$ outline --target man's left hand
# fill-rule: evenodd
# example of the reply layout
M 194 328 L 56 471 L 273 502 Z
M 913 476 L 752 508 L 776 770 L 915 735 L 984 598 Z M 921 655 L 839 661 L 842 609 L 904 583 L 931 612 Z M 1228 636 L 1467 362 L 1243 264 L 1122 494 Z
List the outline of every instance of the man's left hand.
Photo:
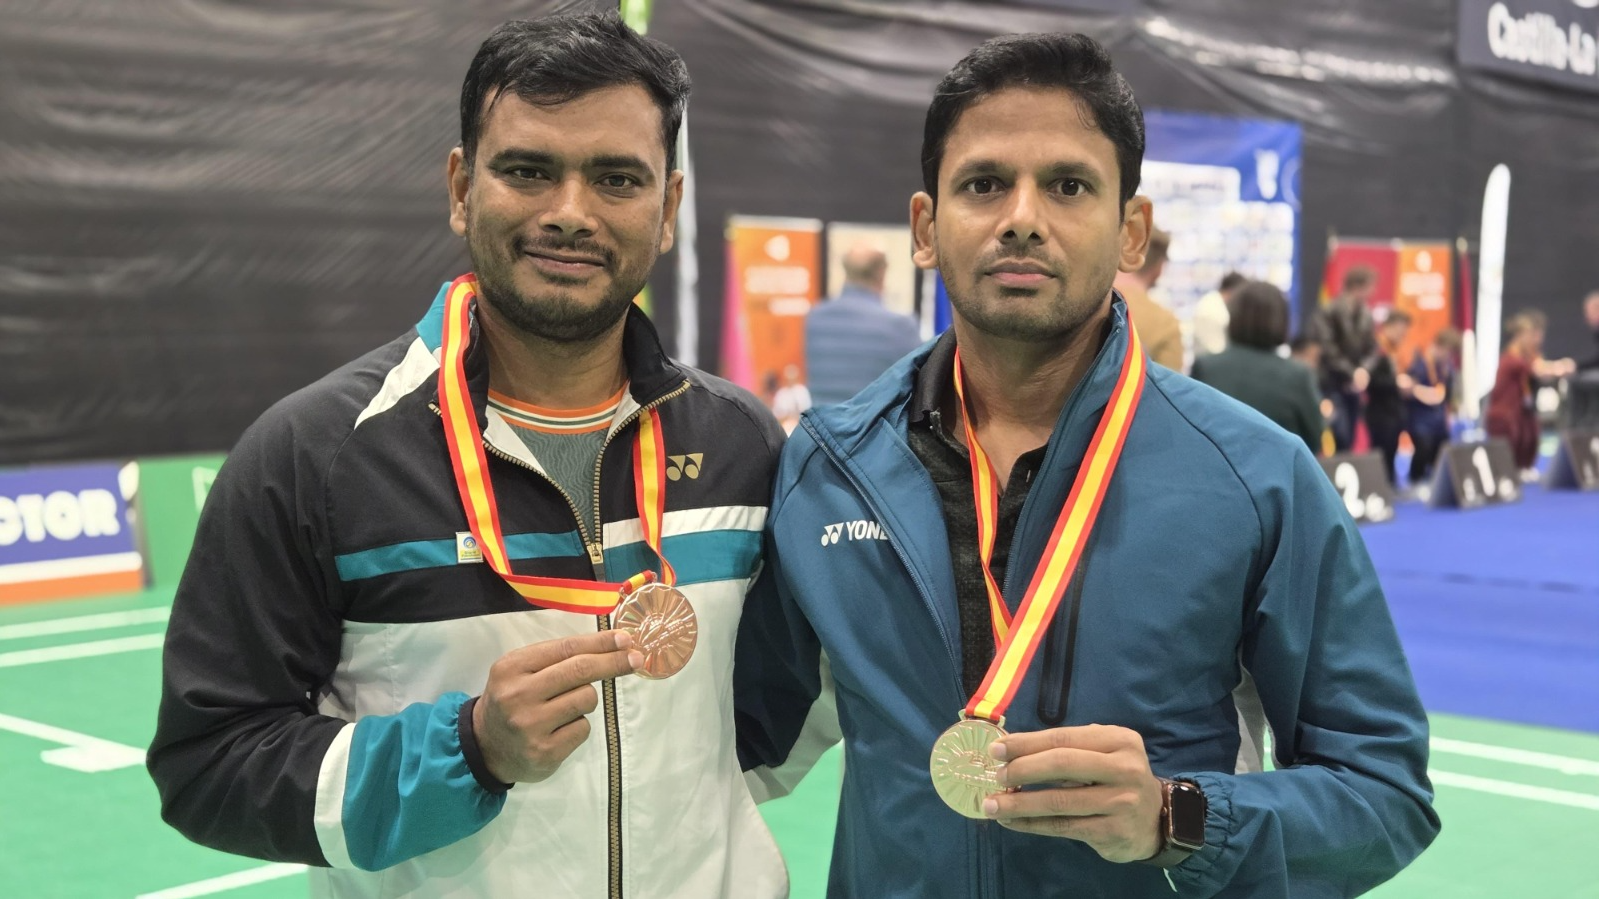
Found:
M 1109 862 L 1134 862 L 1151 857 L 1160 849 L 1159 816 L 1163 800 L 1161 784 L 1152 772 L 1141 736 L 1135 731 L 1116 726 L 1090 725 L 1011 734 L 991 746 L 995 758 L 1005 762 L 998 775 L 1002 786 L 1035 788 L 993 795 L 984 804 L 985 813 L 1008 830 L 1073 839 L 1086 843 Z

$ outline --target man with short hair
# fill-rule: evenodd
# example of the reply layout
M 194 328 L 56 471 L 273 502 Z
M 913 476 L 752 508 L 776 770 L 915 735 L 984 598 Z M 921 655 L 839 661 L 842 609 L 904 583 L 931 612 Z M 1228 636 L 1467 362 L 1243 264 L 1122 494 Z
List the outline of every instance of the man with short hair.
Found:
M 244 434 L 212 488 L 170 617 L 158 729 L 148 758 L 166 820 L 193 840 L 228 852 L 309 865 L 316 896 L 780 897 L 788 890 L 781 859 L 740 777 L 732 734 L 731 647 L 746 589 L 761 566 L 760 533 L 782 432 L 748 392 L 668 359 L 649 320 L 632 303 L 659 254 L 669 249 L 684 179 L 673 158 L 690 79 L 679 56 L 608 14 L 510 22 L 493 31 L 472 61 L 461 92 L 461 143 L 448 158 L 449 226 L 465 239 L 475 271 L 446 285 L 415 329 L 279 403 Z
M 1241 274 L 1233 270 L 1224 276 L 1216 289 L 1204 294 L 1196 304 L 1192 320 L 1193 354 L 1196 361 L 1202 356 L 1219 354 L 1226 349 L 1228 342 L 1227 330 L 1230 317 L 1230 304 L 1235 292 L 1248 280 Z
M 1152 227 L 1144 264 L 1134 272 L 1118 272 L 1114 284 L 1123 297 L 1134 325 L 1151 359 L 1159 364 L 1177 371 L 1183 370 L 1184 356 L 1180 326 L 1174 314 L 1149 295 L 1163 274 L 1171 238 L 1170 233 Z
M 817 405 L 844 402 L 881 375 L 889 366 L 921 344 L 918 324 L 909 316 L 893 312 L 881 305 L 888 262 L 883 250 L 864 242 L 852 245 L 842 258 L 844 285 L 837 296 L 810 309 L 805 321 L 806 377 L 812 403 Z
M 1342 292 L 1317 311 L 1307 330 L 1322 346 L 1321 362 L 1323 379 L 1334 402 L 1335 413 L 1331 423 L 1338 452 L 1346 452 L 1353 446 L 1357 422 L 1361 419 L 1363 394 L 1370 382 L 1370 366 L 1376 359 L 1377 348 L 1374 322 L 1369 306 L 1376 284 L 1376 273 L 1368 266 L 1355 266 L 1344 274 Z
M 940 83 L 928 113 L 922 152 L 924 190 L 910 201 L 916 264 L 945 276 L 955 318 L 950 332 L 901 362 L 850 403 L 809 411 L 783 451 L 768 527 L 768 580 L 750 598 L 741 627 L 735 677 L 741 760 L 779 790 L 841 724 L 846 757 L 829 892 L 886 899 L 995 896 L 1220 897 L 1354 896 L 1389 878 L 1428 845 L 1439 828 L 1427 778 L 1428 726 L 1360 532 L 1303 441 L 1204 385 L 1146 361 L 1113 278 L 1144 266 L 1152 206 L 1136 193 L 1144 144 L 1142 111 L 1101 46 L 1080 34 L 995 37 L 969 54 Z M 1277 771 L 1263 771 L 1264 726 L 1270 723 Z

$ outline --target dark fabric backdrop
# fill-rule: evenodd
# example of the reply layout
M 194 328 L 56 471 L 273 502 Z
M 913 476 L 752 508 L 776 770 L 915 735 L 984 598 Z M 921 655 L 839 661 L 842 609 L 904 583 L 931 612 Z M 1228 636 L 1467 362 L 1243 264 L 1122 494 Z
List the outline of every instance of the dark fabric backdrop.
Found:
M 446 226 L 443 159 L 456 140 L 459 83 L 476 44 L 498 20 L 589 3 L 170 0 L 8 2 L 0 44 L 0 464 L 225 449 L 270 403 L 407 328 L 443 281 L 466 268 L 465 252 Z M 899 223 L 920 180 L 917 160 L 924 108 L 940 75 L 972 46 L 990 35 L 1021 30 L 1084 30 L 1107 43 L 1146 107 L 1297 120 L 1305 129 L 1300 297 L 1314 301 L 1328 235 L 1476 239 L 1487 171 L 1502 161 L 1513 169 L 1505 312 L 1539 306 L 1550 314 L 1549 354 L 1590 354 L 1590 338 L 1580 326 L 1580 300 L 1599 278 L 1599 96 L 1462 71 L 1454 63 L 1455 0 L 1347 0 L 1334 6 L 1314 0 L 1035 0 L 1031 5 L 870 0 L 656 0 L 650 33 L 680 49 L 696 81 L 689 117 L 698 201 L 697 363 L 716 369 L 724 272 L 721 224 L 732 212 Z M 667 341 L 677 332 L 676 260 L 667 256 L 651 287 Z

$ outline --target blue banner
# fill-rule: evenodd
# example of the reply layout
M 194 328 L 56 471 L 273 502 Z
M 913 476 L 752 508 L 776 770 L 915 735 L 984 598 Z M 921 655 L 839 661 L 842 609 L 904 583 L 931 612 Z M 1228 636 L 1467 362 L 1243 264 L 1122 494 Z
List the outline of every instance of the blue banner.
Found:
M 1297 314 L 1297 232 L 1303 152 L 1302 129 L 1295 123 L 1152 110 L 1146 112 L 1147 145 L 1140 192 L 1153 200 L 1155 225 L 1173 234 L 1169 260 L 1154 294 L 1183 321 L 1191 318 L 1194 305 L 1230 271 L 1275 284 L 1289 296 L 1291 313 Z
M 97 464 L 0 471 L 0 601 L 55 597 L 110 590 L 137 589 L 142 585 L 143 562 L 128 507 L 135 477 L 132 472 L 125 490 L 122 465 Z

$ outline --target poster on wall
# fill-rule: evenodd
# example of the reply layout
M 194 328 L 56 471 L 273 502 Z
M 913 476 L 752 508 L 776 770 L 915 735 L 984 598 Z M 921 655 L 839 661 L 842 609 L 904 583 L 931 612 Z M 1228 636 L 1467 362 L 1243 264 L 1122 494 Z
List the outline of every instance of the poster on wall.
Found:
M 882 300 L 885 308 L 901 314 L 914 315 L 916 310 L 915 293 L 918 272 L 911 260 L 914 245 L 909 225 L 883 225 L 830 222 L 826 227 L 827 263 L 826 295 L 833 298 L 842 290 L 844 279 L 842 261 L 845 254 L 854 246 L 864 244 L 883 252 L 887 260 Z
M 773 405 L 782 393 L 802 388 L 805 380 L 803 343 L 805 316 L 820 297 L 822 221 L 813 219 L 731 216 L 726 229 L 727 268 L 722 354 L 723 375 Z
M 1324 300 L 1340 294 L 1345 275 L 1353 268 L 1364 267 L 1375 273 L 1375 283 L 1370 302 L 1375 319 L 1382 321 L 1391 309 L 1400 309 L 1410 316 L 1412 325 L 1405 344 L 1401 348 L 1401 358 L 1410 358 L 1415 349 L 1428 345 L 1437 333 L 1455 323 L 1453 303 L 1454 283 L 1454 260 L 1452 247 L 1445 241 L 1429 241 L 1337 239 L 1330 243 L 1322 289 Z
M 1293 301 L 1296 290 L 1297 238 L 1302 158 L 1302 132 L 1297 123 L 1234 118 L 1154 110 L 1146 112 L 1147 143 L 1140 193 L 1152 198 L 1155 225 L 1173 235 L 1168 261 L 1154 294 L 1186 324 L 1200 298 L 1214 289 L 1230 270 L 1278 285 Z

